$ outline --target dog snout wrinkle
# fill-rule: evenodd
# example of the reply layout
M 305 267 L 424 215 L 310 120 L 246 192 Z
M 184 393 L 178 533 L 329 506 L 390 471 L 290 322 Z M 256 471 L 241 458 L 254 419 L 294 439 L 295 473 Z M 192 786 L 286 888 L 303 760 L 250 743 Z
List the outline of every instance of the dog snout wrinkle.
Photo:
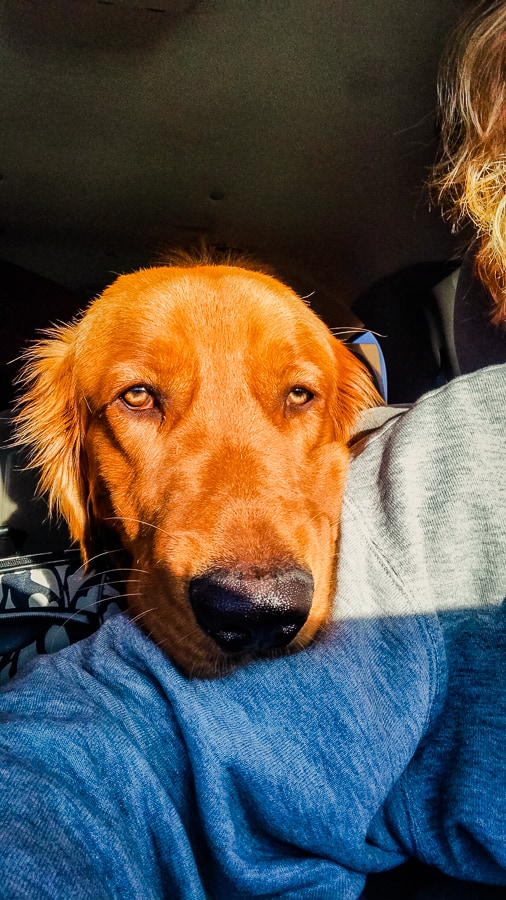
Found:
M 309 615 L 314 589 L 313 578 L 307 571 L 297 566 L 273 569 L 267 572 L 215 569 L 191 580 L 189 587 L 189 597 L 197 622 L 204 632 L 210 636 L 221 649 L 228 653 L 258 652 L 287 646 L 301 629 Z

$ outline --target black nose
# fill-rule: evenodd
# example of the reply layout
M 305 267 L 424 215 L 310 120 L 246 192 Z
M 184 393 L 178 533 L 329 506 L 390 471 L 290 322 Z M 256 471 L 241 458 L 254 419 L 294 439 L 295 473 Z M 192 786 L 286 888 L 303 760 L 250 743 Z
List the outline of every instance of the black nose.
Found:
M 283 647 L 289 644 L 305 623 L 310 610 L 314 587 L 312 575 L 297 566 L 258 572 L 249 570 L 244 572 L 219 568 L 192 579 L 189 585 L 189 597 L 198 624 L 218 645 L 221 649 L 229 653 L 251 652 Z

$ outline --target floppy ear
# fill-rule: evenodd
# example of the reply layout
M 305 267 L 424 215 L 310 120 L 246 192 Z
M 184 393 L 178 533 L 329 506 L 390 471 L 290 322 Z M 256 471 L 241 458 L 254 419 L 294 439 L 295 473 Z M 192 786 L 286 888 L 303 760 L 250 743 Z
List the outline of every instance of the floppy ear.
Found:
M 334 420 L 338 438 L 348 443 L 355 432 L 358 417 L 363 410 L 385 405 L 383 400 L 373 383 L 372 378 L 366 366 L 342 343 L 335 339 L 336 377 L 336 387 Z
M 77 395 L 74 371 L 74 348 L 78 321 L 69 325 L 59 326 L 47 331 L 44 339 L 34 344 L 25 354 L 26 363 L 18 381 L 22 391 L 17 403 L 15 421 L 15 442 L 28 448 L 30 455 L 30 466 L 40 470 L 39 489 L 48 495 L 50 513 L 59 512 L 67 521 L 72 538 L 79 542 L 83 556 L 87 560 L 90 541 L 87 502 L 88 493 L 83 444 L 86 426 L 87 410 L 83 399 Z

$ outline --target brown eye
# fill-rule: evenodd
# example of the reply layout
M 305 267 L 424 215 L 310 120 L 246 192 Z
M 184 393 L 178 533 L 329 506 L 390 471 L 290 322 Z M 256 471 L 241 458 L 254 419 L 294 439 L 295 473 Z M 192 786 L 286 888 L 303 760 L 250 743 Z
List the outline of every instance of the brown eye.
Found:
M 128 408 L 138 410 L 145 410 L 154 408 L 154 398 L 152 393 L 145 385 L 135 385 L 124 392 L 120 397 Z
M 314 398 L 314 394 L 310 391 L 300 386 L 294 386 L 287 395 L 287 402 L 292 406 L 301 407 L 308 403 Z

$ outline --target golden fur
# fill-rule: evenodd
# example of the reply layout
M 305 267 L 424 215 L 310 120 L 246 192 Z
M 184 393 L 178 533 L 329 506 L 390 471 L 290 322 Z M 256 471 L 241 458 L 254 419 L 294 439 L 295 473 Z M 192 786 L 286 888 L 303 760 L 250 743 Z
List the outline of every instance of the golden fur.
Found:
M 18 440 L 32 448 L 33 465 L 40 469 L 42 489 L 48 493 L 50 507 L 63 513 L 86 561 L 101 551 L 113 535 L 128 555 L 130 569 L 126 589 L 130 612 L 185 673 L 214 676 L 234 663 L 197 625 L 188 600 L 188 582 L 217 565 L 266 571 L 290 559 L 311 573 L 315 585 L 310 615 L 293 645 L 298 648 L 310 641 L 326 621 L 333 593 L 340 504 L 349 455 L 348 444 L 358 412 L 381 402 L 366 371 L 298 296 L 273 277 L 235 265 L 190 264 L 186 259 L 183 265 L 161 266 L 121 277 L 74 322 L 53 329 L 29 351 L 18 416 Z

